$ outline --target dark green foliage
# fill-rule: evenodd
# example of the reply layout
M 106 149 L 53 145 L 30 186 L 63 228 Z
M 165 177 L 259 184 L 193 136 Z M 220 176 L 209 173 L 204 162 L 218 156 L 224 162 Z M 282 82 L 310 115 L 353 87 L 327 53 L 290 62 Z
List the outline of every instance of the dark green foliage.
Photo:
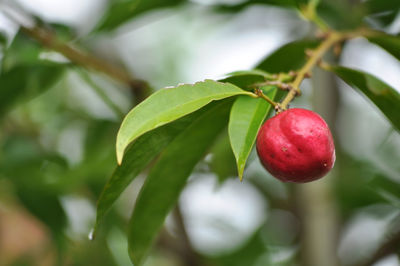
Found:
M 44 92 L 53 86 L 60 78 L 65 68 L 64 65 L 46 60 L 40 59 L 40 53 L 44 51 L 38 44 L 27 38 L 20 32 L 14 39 L 10 47 L 5 50 L 5 57 L 3 60 L 0 75 L 0 117 L 8 110 L 18 103 L 23 100 L 28 100 Z
M 185 0 L 112 0 L 108 8 L 101 21 L 97 27 L 96 31 L 108 31 L 114 29 L 133 18 L 143 13 L 156 9 L 172 7 L 185 2 Z
M 286 72 L 299 69 L 305 62 L 307 58 L 306 54 L 306 50 L 317 46 L 319 42 L 311 40 L 302 40 L 289 43 L 279 48 L 266 58 L 257 64 L 257 68 L 267 72 L 272 73 Z
M 342 67 L 332 67 L 332 71 L 336 74 L 351 86 L 356 88 L 370 99 L 383 113 L 390 121 L 397 130 L 400 131 L 400 94 L 394 89 L 385 83 L 381 81 L 375 77 L 369 74 L 359 71 Z
M 380 35 L 368 37 L 369 41 L 378 45 L 384 49 L 389 53 L 391 54 L 399 60 L 400 60 L 400 37 L 398 36 L 388 35 L 382 34 Z

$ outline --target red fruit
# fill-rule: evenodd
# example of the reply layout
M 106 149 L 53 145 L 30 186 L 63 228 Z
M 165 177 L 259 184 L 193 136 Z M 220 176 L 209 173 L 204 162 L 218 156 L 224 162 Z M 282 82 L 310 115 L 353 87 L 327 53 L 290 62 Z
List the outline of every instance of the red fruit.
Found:
M 335 160 L 335 150 L 332 136 L 327 124 L 318 114 L 309 110 L 297 108 L 293 108 L 278 114 L 265 122 L 258 133 L 256 146 L 259 158 L 264 167 L 275 177 L 285 182 L 309 182 L 320 178 L 327 174 L 334 164 Z

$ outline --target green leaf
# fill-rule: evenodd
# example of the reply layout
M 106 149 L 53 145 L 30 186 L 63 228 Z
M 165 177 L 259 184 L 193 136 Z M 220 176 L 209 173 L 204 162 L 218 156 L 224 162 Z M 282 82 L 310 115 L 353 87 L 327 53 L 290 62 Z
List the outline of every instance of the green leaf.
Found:
M 332 71 L 347 83 L 354 88 L 356 88 L 370 99 L 382 112 L 388 119 L 397 130 L 400 131 L 400 94 L 394 89 L 387 84 L 375 77 L 369 74 L 356 70 L 338 66 L 328 68 Z
M 123 121 L 117 137 L 117 158 L 119 163 L 121 163 L 125 149 L 130 143 L 143 134 L 153 129 L 177 119 L 198 109 L 206 105 L 212 101 L 218 100 L 237 95 L 253 95 L 231 84 L 227 84 L 210 80 L 205 81 L 196 83 L 193 85 L 187 84 L 172 88 L 162 89 L 153 94 L 129 112 Z
M 103 17 L 100 23 L 97 27 L 97 31 L 109 31 L 114 29 L 136 16 L 148 11 L 155 9 L 163 8 L 172 7 L 185 2 L 185 0 L 113 0 L 108 10 Z
M 4 32 L 0 31 L 0 51 L 1 51 L 6 47 L 7 41 L 8 40 L 7 36 Z
M 216 103 L 213 107 L 197 119 L 174 139 L 162 153 L 160 159 L 152 169 L 147 178 L 136 201 L 136 205 L 129 224 L 128 240 L 129 244 L 129 252 L 132 262 L 138 266 L 142 264 L 156 235 L 163 223 L 167 215 L 176 202 L 182 189 L 196 164 L 204 155 L 208 148 L 212 145 L 213 141 L 226 126 L 231 105 L 231 100 Z
M 2 115 L 16 103 L 22 100 L 28 100 L 42 93 L 51 87 L 61 76 L 65 67 L 59 64 L 48 63 L 47 65 L 25 66 L 27 65 L 18 66 L 11 69 L 0 74 L 0 116 Z
M 378 36 L 368 37 L 369 41 L 376 44 L 381 47 L 389 53 L 391 54 L 399 60 L 400 60 L 400 37 L 389 35 L 383 34 Z
M 232 72 L 227 74 L 229 76 L 246 76 L 251 75 L 258 76 L 262 76 L 265 80 L 274 79 L 273 75 L 271 75 L 271 74 L 259 69 L 254 69 L 252 70 L 244 70 Z
M 237 176 L 236 161 L 231 147 L 227 127 L 218 138 L 215 142 L 215 144 L 212 148 L 210 152 L 211 156 L 211 160 L 208 163 L 211 171 L 216 174 L 218 178 L 219 184 L 221 184 L 226 180 L 231 177 Z
M 248 87 L 251 85 L 255 85 L 253 84 L 264 82 L 268 80 L 273 80 L 274 76 L 271 74 L 264 71 L 257 69 L 252 70 L 238 71 L 227 74 L 228 77 L 221 80 L 219 81 L 224 82 L 228 82 L 233 84 L 245 90 L 251 91 L 254 90 L 254 87 Z
M 267 115 L 272 109 L 270 104 L 264 100 L 259 98 L 257 99 L 244 96 L 239 96 L 233 105 L 231 110 L 229 122 L 229 134 L 231 146 L 236 159 L 239 178 L 242 180 L 245 166 L 248 157 L 252 149 L 256 139 L 258 131 Z M 277 92 L 277 88 L 273 87 L 265 94 L 271 99 L 275 99 Z
M 332 28 L 338 30 L 348 30 L 355 29 L 362 26 L 365 14 L 364 9 L 346 0 L 337 0 L 333 1 L 329 0 L 321 0 L 317 8 L 317 12 L 320 17 Z M 347 15 L 351 13 L 351 16 Z
M 369 16 L 369 18 L 379 22 L 384 26 L 386 26 L 390 24 L 395 20 L 400 9 L 400 1 L 396 0 L 368 0 L 362 3 L 362 7 L 366 12 Z
M 266 57 L 263 61 L 258 64 L 256 68 L 267 72 L 272 73 L 287 72 L 291 70 L 296 70 L 300 68 L 306 63 L 307 57 L 305 51 L 308 49 L 312 49 L 318 45 L 318 41 L 306 40 L 302 40 L 289 43 L 279 48 Z
M 51 87 L 60 77 L 65 69 L 65 65 L 45 60 L 40 58 L 40 53 L 44 51 L 39 45 L 23 35 L 22 33 L 18 33 L 15 37 L 10 46 L 5 51 L 4 57 L 0 74 L 0 117 L 15 104 L 22 100 L 28 100 L 42 93 Z
M 247 1 L 242 2 L 241 0 L 239 4 L 230 4 L 232 3 L 226 4 L 220 4 L 216 5 L 216 9 L 217 11 L 230 12 L 238 12 L 250 6 L 255 5 L 263 4 L 267 5 L 271 5 L 288 8 L 294 8 L 298 7 L 305 2 L 307 1 L 305 0 L 249 0 Z
M 368 0 L 363 3 L 365 9 L 366 8 L 367 9 L 369 14 L 375 14 L 380 13 L 389 12 L 400 9 L 400 1 L 396 0 Z
M 177 135 L 188 126 L 197 118 L 210 108 L 207 106 L 193 113 L 183 117 L 178 120 L 153 130 L 141 136 L 128 148 L 121 165 L 116 167 L 112 175 L 104 187 L 97 204 L 97 213 L 95 229 L 93 233 L 95 234 L 99 224 L 117 199 L 125 189 L 132 181 Z
M 19 31 L 12 41 L 11 44 L 5 51 L 4 57 L 2 61 L 2 71 L 8 71 L 17 66 L 26 65 L 31 65 L 39 64 L 46 61 L 40 58 L 40 53 L 44 51 L 41 46 L 37 43 L 32 40 Z
M 0 176 L 8 179 L 13 185 L 16 195 L 25 208 L 47 225 L 55 237 L 64 234 L 65 227 L 67 223 L 67 219 L 58 197 L 57 193 L 48 182 L 50 176 L 55 177 L 59 170 L 63 172 L 67 170 L 66 162 L 59 155 L 45 151 L 40 146 L 35 139 L 14 133 L 9 136 L 4 138 L 0 144 L 0 151 L 7 156 L 0 156 Z

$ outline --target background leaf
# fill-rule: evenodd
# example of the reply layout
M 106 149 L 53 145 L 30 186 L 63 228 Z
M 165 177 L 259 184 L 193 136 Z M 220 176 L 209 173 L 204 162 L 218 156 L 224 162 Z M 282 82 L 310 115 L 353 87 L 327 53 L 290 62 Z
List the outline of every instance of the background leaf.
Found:
M 4 115 L 6 111 L 21 100 L 28 100 L 44 92 L 53 86 L 58 80 L 65 68 L 59 64 L 48 63 L 47 65 L 25 66 L 19 66 L 12 69 L 1 73 L 0 76 L 0 114 Z
M 386 12 L 395 11 L 399 9 L 400 7 L 400 2 L 396 0 L 366 0 L 363 4 L 366 9 L 367 7 L 369 15 L 370 14 L 376 14 Z
M 228 82 L 233 84 L 243 89 L 244 90 L 253 91 L 255 87 L 248 87 L 251 85 L 255 85 L 253 84 L 264 82 L 271 79 L 274 76 L 264 71 L 256 69 L 253 70 L 243 71 L 238 71 L 227 74 L 229 76 L 226 78 L 219 81 L 224 82 Z
M 268 56 L 258 64 L 256 68 L 271 73 L 287 72 L 291 70 L 296 70 L 300 68 L 305 62 L 307 58 L 305 51 L 312 48 L 316 47 L 318 44 L 318 42 L 313 40 L 303 40 L 289 43 L 279 48 Z
M 156 235 L 163 223 L 168 213 L 174 205 L 190 174 L 197 163 L 204 155 L 215 139 L 226 125 L 228 118 L 229 110 L 232 104 L 230 100 L 215 103 L 213 107 L 197 119 L 171 142 L 163 152 L 157 164 L 153 167 L 146 180 L 137 199 L 134 211 L 130 220 L 128 236 L 130 257 L 135 265 L 141 265 L 143 262 Z
M 246 0 L 248 1 L 241 2 L 238 4 L 222 4 L 216 5 L 216 10 L 220 11 L 229 12 L 237 12 L 242 10 L 250 6 L 255 5 L 263 4 L 268 5 L 272 5 L 280 7 L 291 8 L 295 8 L 299 6 L 300 4 L 304 4 L 307 0 Z
M 56 192 L 52 189 L 52 185 L 48 181 L 48 177 L 57 174 L 59 170 L 66 171 L 66 163 L 62 158 L 55 154 L 49 153 L 41 149 L 41 147 L 30 138 L 22 135 L 15 135 L 5 139 L 0 148 L 0 152 L 9 154 L 0 161 L 0 177 L 6 177 L 14 186 L 17 195 L 19 199 L 30 213 L 37 217 L 41 221 L 48 226 L 54 239 L 60 246 L 61 239 L 64 235 L 67 222 L 67 218 Z
M 202 82 L 198 82 L 193 85 L 187 84 L 172 88 L 162 89 L 153 94 L 144 101 L 131 110 L 125 118 L 118 133 L 117 140 L 117 159 L 120 164 L 124 151 L 128 145 L 138 137 L 151 130 L 181 117 L 203 107 L 212 101 L 222 99 L 236 95 L 251 95 L 251 93 L 245 91 L 231 84 L 227 84 L 210 80 Z
M 242 180 L 245 166 L 248 157 L 252 149 L 256 139 L 258 131 L 267 115 L 272 109 L 270 104 L 264 100 L 259 98 L 257 99 L 244 96 L 239 96 L 236 100 L 232 107 L 229 122 L 229 134 L 231 146 L 236 159 L 239 178 Z M 265 94 L 271 99 L 275 100 L 277 93 L 277 88 L 271 87 Z
M 396 129 L 400 132 L 400 94 L 394 89 L 387 84 L 375 77 L 369 74 L 356 70 L 338 66 L 334 67 L 331 67 L 328 69 L 332 71 L 347 83 L 354 88 L 356 88 L 370 99 L 382 112 L 389 120 Z
M 333 1 L 329 0 L 321 0 L 317 8 L 317 12 L 322 19 L 332 28 L 338 30 L 351 30 L 356 28 L 362 26 L 365 13 L 365 9 L 360 8 L 359 4 L 350 1 L 344 0 L 337 0 Z M 351 13 L 351 16 L 347 15 Z
M 230 144 L 227 127 L 217 139 L 215 143 L 210 152 L 211 156 L 211 160 L 208 164 L 211 171 L 217 175 L 219 183 L 221 184 L 230 177 L 237 176 L 236 161 Z
M 151 10 L 175 6 L 186 1 L 184 0 L 113 0 L 110 5 L 107 11 L 104 15 L 100 23 L 97 27 L 97 31 L 109 31 L 114 29 L 131 19 L 138 15 Z
M 0 116 L 2 115 L 14 105 L 22 100 L 28 100 L 44 92 L 55 84 L 64 72 L 65 65 L 53 62 L 40 58 L 40 55 L 43 50 L 40 46 L 20 33 L 18 33 L 9 47 L 5 51 L 5 53 L 0 74 Z
M 395 19 L 397 15 L 400 10 L 400 2 L 396 0 L 368 0 L 362 3 L 362 7 L 366 10 L 366 12 L 369 16 L 369 18 L 372 18 L 375 22 L 379 22 L 382 26 L 386 26 L 392 23 Z
M 384 49 L 395 57 L 399 60 L 400 60 L 400 37 L 391 35 L 381 35 L 377 36 L 369 37 L 368 38 L 369 41 L 376 44 Z

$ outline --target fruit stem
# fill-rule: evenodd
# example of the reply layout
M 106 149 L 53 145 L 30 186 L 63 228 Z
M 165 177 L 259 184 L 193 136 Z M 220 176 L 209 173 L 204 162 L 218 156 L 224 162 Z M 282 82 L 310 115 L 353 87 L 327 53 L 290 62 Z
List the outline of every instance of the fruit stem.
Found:
M 265 100 L 270 104 L 276 109 L 279 107 L 279 104 L 275 102 L 263 93 L 261 89 L 257 88 L 258 89 L 254 89 L 256 90 L 254 91 L 256 95 L 260 98 L 261 98 Z
M 300 85 L 301 83 L 310 72 L 314 66 L 318 64 L 318 63 L 326 52 L 335 44 L 343 39 L 344 37 L 343 35 L 337 32 L 332 31 L 328 33 L 326 38 L 315 50 L 309 51 L 310 55 L 306 63 L 297 73 L 295 80 L 290 84 L 291 88 L 286 96 L 282 102 L 280 106 L 283 110 L 286 110 L 289 104 L 296 96 L 301 94 Z

